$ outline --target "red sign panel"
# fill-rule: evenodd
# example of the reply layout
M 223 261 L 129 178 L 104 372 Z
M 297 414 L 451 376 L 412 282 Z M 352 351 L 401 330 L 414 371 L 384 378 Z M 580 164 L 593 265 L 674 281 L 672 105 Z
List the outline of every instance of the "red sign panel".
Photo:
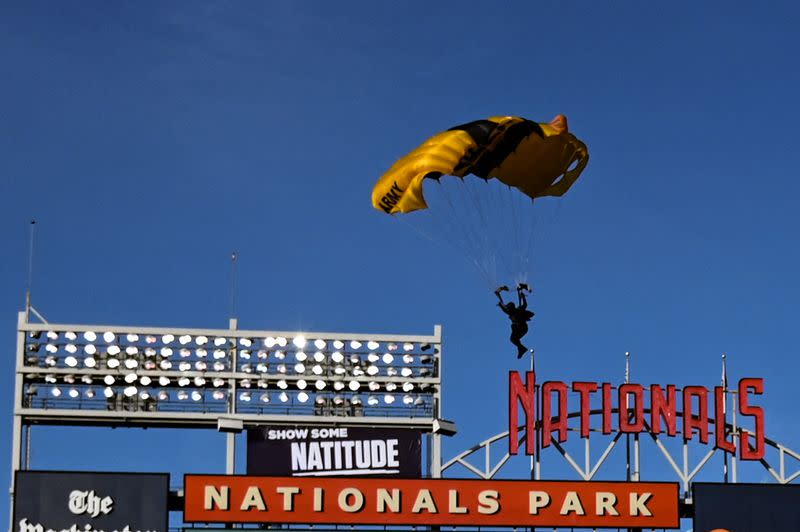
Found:
M 186 475 L 184 522 L 340 524 L 487 526 L 603 527 L 674 528 L 679 526 L 677 483 L 625 482 L 587 482 L 543 481 L 306 477 L 272 477 L 205 475 Z
M 729 415 L 727 394 L 732 393 L 726 386 L 717 386 L 711 391 L 701 386 L 686 386 L 681 389 L 674 385 L 661 386 L 654 384 L 648 387 L 634 383 L 626 383 L 616 387 L 609 383 L 572 382 L 573 399 L 579 406 L 579 419 L 580 437 L 588 438 L 590 434 L 593 396 L 596 405 L 601 406 L 602 424 L 596 427 L 604 434 L 615 432 L 660 434 L 664 430 L 670 437 L 682 432 L 684 441 L 697 439 L 704 444 L 709 444 L 709 436 L 713 432 L 715 447 L 735 455 L 738 444 L 725 428 Z M 525 454 L 533 455 L 537 439 L 541 438 L 543 448 L 548 447 L 555 437 L 559 443 L 567 441 L 570 431 L 569 387 L 566 382 L 548 381 L 538 386 L 535 372 L 526 372 L 524 383 L 520 373 L 512 370 L 509 374 L 509 454 L 516 455 L 519 450 L 520 412 L 525 416 Z M 744 461 L 763 459 L 765 451 L 765 417 L 763 408 L 753 404 L 753 396 L 762 395 L 765 382 L 760 378 L 743 378 L 738 383 L 738 416 L 740 428 L 743 419 L 752 418 L 753 431 L 742 427 L 739 442 L 739 458 Z M 678 403 L 679 397 L 682 402 L 682 411 Z M 541 436 L 536 435 L 541 426 Z

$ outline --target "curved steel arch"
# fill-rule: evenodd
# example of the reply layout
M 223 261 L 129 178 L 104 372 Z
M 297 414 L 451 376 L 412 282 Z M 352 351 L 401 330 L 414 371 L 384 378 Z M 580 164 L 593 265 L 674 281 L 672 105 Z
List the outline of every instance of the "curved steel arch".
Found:
M 583 466 L 551 435 L 551 445 L 582 481 L 592 481 L 624 435 L 633 438 L 633 460 L 627 457 L 628 474 L 631 481 L 638 481 L 640 469 L 640 438 L 649 436 L 656 448 L 675 474 L 682 487 L 684 503 L 691 504 L 691 482 L 706 467 L 714 453 L 723 452 L 712 446 L 697 463 L 690 464 L 689 455 L 690 439 L 682 442 L 682 456 L 676 460 L 664 444 L 662 436 L 648 432 L 629 434 L 619 432 L 604 438 L 605 447 L 597 460 L 593 462 L 591 456 L 591 435 L 600 432 L 592 428 L 589 438 L 584 439 Z M 461 452 L 441 465 L 442 474 L 461 466 L 480 479 L 493 479 L 510 459 L 507 441 L 510 431 L 503 431 Z M 776 483 L 787 484 L 800 478 L 800 454 L 787 446 L 765 437 L 767 452 L 758 462 Z M 738 483 L 738 465 L 736 456 L 730 456 L 731 466 L 729 471 L 727 459 L 721 470 L 723 482 Z M 532 475 L 536 479 L 540 479 L 540 462 L 544 453 L 552 455 L 547 449 L 537 449 Z M 726 422 L 726 433 L 732 435 L 738 446 L 741 442 L 741 430 L 734 424 Z M 524 442 L 526 426 L 522 425 L 518 429 L 520 436 L 520 446 Z M 541 419 L 535 422 L 537 433 L 541 434 Z M 580 412 L 568 413 L 568 418 L 580 417 Z M 591 410 L 590 415 L 601 415 L 601 410 Z M 786 469 L 794 465 L 793 473 Z M 649 431 L 650 427 L 646 422 L 644 427 Z M 710 447 L 698 442 L 697 446 Z M 480 466 L 474 463 L 480 459 Z M 612 413 L 618 413 L 618 409 L 614 409 Z

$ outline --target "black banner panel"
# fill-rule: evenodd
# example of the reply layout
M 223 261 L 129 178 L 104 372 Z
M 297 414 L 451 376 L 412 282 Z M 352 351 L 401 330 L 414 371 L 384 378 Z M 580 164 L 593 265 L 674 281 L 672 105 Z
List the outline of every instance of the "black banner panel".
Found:
M 777 532 L 800 531 L 800 485 L 760 484 L 737 484 L 693 483 L 694 520 L 693 525 L 694 532 Z
M 267 426 L 248 430 L 247 461 L 247 474 L 269 476 L 317 476 L 338 475 L 367 476 L 371 475 L 394 476 L 405 478 L 419 478 L 421 474 L 421 431 L 408 429 L 345 427 L 296 427 Z
M 12 531 L 17 532 L 41 532 L 50 530 L 73 532 L 168 532 L 168 505 L 169 474 L 26 471 L 17 471 L 15 478 L 14 518 Z

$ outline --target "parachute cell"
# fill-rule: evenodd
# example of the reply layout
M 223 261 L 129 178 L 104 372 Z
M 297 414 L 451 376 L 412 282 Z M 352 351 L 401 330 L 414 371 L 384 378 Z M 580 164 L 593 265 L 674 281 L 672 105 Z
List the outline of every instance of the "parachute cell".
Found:
M 487 181 L 494 178 L 532 198 L 563 195 L 579 176 L 588 161 L 587 147 L 568 131 L 566 117 L 559 115 L 549 123 L 538 123 L 519 117 L 510 116 L 494 117 L 457 126 L 431 137 L 420 146 L 396 162 L 377 182 L 372 192 L 372 203 L 375 208 L 390 214 L 405 213 L 428 208 L 423 192 L 423 182 L 427 179 L 440 179 L 444 174 L 463 178 L 470 173 Z

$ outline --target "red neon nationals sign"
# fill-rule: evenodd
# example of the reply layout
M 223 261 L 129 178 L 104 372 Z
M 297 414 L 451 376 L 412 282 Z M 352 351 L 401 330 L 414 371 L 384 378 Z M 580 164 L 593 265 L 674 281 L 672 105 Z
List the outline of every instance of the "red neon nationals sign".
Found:
M 708 443 L 713 420 L 714 446 L 732 454 L 736 454 L 736 442 L 725 432 L 726 414 L 725 390 L 719 385 L 711 391 L 701 386 L 687 386 L 680 390 L 674 385 L 652 385 L 646 388 L 640 384 L 626 383 L 614 388 L 610 383 L 573 382 L 571 389 L 578 396 L 580 433 L 581 438 L 588 438 L 590 433 L 591 401 L 593 397 L 601 400 L 602 434 L 609 434 L 613 432 L 632 433 L 649 432 L 655 434 L 665 432 L 672 437 L 681 432 L 685 440 L 695 439 L 695 434 L 703 444 Z M 537 431 L 536 422 L 541 421 L 541 446 L 549 447 L 551 439 L 557 432 L 558 442 L 565 442 L 568 437 L 568 404 L 569 388 L 565 382 L 548 381 L 537 387 L 535 372 L 527 372 L 525 383 L 518 372 L 510 371 L 509 378 L 509 454 L 518 454 L 519 408 L 523 410 L 526 420 L 525 453 L 530 455 L 534 454 Z M 764 413 L 761 407 L 751 405 L 752 395 L 763 394 L 764 384 L 762 378 L 743 378 L 738 383 L 737 405 L 740 419 L 752 418 L 754 430 L 741 429 L 739 455 L 742 460 L 759 460 L 765 456 Z M 537 412 L 537 391 L 540 387 L 541 414 Z M 682 409 L 678 410 L 678 397 L 681 398 Z M 709 411 L 710 403 L 714 410 Z M 750 444 L 751 435 L 754 443 Z
M 679 526 L 677 483 L 625 482 L 579 482 L 492 480 L 416 479 L 331 477 L 257 477 L 214 475 L 186 475 L 184 521 L 189 522 L 342 524 L 489 526 L 598 527 L 674 528 Z

